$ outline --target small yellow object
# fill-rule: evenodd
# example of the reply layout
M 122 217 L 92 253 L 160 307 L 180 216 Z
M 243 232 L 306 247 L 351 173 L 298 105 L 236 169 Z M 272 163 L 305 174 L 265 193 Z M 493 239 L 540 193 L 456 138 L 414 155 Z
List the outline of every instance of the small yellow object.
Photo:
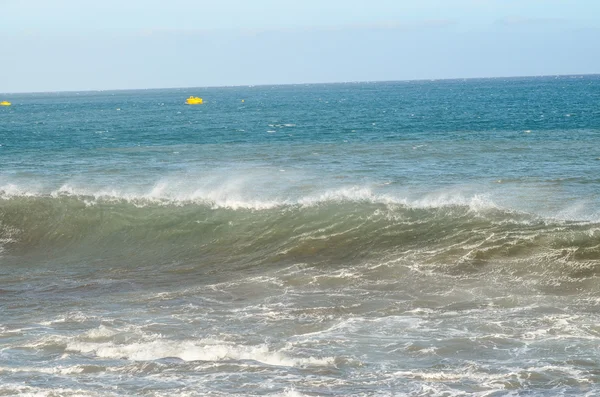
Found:
M 6 101 L 2 101 L 1 103 L 0 101 L 0 106 L 11 106 L 11 102 Z
M 198 97 L 190 96 L 191 97 L 187 98 L 186 103 L 190 105 L 194 105 L 203 104 L 203 99 Z
M 240 101 L 243 103 L 246 101 L 243 99 Z

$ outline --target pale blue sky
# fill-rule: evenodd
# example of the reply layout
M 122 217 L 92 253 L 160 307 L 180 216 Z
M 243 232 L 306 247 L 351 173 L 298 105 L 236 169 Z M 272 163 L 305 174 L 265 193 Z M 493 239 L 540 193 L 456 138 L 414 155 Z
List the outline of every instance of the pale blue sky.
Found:
M 15 92 L 266 84 L 481 77 L 529 75 L 600 73 L 600 0 L 221 0 L 109 0 L 95 1 L 73 0 L 0 0 L 0 92 Z

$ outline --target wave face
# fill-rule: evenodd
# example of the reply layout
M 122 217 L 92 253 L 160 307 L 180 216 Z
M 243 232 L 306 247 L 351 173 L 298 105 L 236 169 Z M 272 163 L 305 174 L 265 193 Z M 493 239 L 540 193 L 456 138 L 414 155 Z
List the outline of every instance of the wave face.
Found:
M 600 76 L 453 81 L 34 94 L 16 95 L 0 114 L 0 395 L 81 396 L 490 396 L 600 395 L 600 317 L 598 310 L 600 291 L 600 114 L 597 110 Z M 186 106 L 183 101 L 191 95 L 204 97 L 203 106 Z
M 0 239 L 5 255 L 29 255 L 42 253 L 48 258 L 79 260 L 93 258 L 114 261 L 128 255 L 132 266 L 152 259 L 167 263 L 175 261 L 197 261 L 199 266 L 240 267 L 282 266 L 297 263 L 328 266 L 374 261 L 400 260 L 450 271 L 478 271 L 490 266 L 510 267 L 513 271 L 550 272 L 555 275 L 595 275 L 600 253 L 597 243 L 600 233 L 600 224 L 595 222 L 553 219 L 498 207 L 494 202 L 478 197 L 441 197 L 413 201 L 375 195 L 367 189 L 356 188 L 329 192 L 292 201 L 215 201 L 208 196 L 180 201 L 156 197 L 82 196 L 59 192 L 49 195 L 6 195 L 0 201 Z M 544 269 L 534 270 L 538 261 L 544 261 Z

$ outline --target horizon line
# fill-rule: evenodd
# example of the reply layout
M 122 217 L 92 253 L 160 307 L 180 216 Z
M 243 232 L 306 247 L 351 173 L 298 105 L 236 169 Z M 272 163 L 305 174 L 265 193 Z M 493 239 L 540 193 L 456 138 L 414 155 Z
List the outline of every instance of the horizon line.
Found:
M 207 89 L 220 88 L 236 88 L 294 86 L 325 85 L 358 84 L 397 83 L 446 81 L 467 80 L 504 79 L 543 78 L 553 77 L 557 78 L 562 77 L 577 77 L 600 76 L 600 73 L 573 73 L 571 74 L 552 74 L 530 75 L 515 75 L 495 76 L 473 77 L 426 78 L 389 80 L 366 80 L 344 81 L 322 82 L 282 83 L 237 84 L 231 85 L 182 86 L 176 87 L 127 88 L 89 89 L 74 90 L 38 91 L 32 91 L 0 92 L 1 95 L 45 94 L 75 93 L 96 92 L 144 91 L 159 90 Z

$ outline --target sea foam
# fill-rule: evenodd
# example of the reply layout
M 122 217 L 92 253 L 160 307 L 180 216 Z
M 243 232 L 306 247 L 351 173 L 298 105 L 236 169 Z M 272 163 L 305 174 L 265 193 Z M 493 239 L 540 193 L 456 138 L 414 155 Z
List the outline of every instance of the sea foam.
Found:
M 251 360 L 274 366 L 296 367 L 333 365 L 334 358 L 297 357 L 293 357 L 281 351 L 273 351 L 265 344 L 256 346 L 236 345 L 228 343 L 211 341 L 176 341 L 159 339 L 151 341 L 119 345 L 109 342 L 104 343 L 86 342 L 68 342 L 66 350 L 70 352 L 91 353 L 103 358 L 124 359 L 135 361 L 149 361 L 167 358 L 178 358 L 184 361 L 206 361 Z
M 311 207 L 331 203 L 365 203 L 391 205 L 401 205 L 406 207 L 427 209 L 459 206 L 468 207 L 473 210 L 501 209 L 489 195 L 443 191 L 420 194 L 415 193 L 405 194 L 398 192 L 383 192 L 372 186 L 352 185 L 321 189 L 316 189 L 301 196 L 288 192 L 261 192 L 248 188 L 248 182 L 232 179 L 218 184 L 196 185 L 178 180 L 161 180 L 150 186 L 133 188 L 104 186 L 93 187 L 70 183 L 66 183 L 56 188 L 44 189 L 37 187 L 22 187 L 12 184 L 0 185 L 0 198 L 5 200 L 22 197 L 50 197 L 54 198 L 71 197 L 80 199 L 90 206 L 99 202 L 127 202 L 138 206 L 149 205 L 185 205 L 194 204 L 207 205 L 215 209 L 223 208 L 234 210 L 267 210 L 277 208 L 294 206 L 301 207 Z

